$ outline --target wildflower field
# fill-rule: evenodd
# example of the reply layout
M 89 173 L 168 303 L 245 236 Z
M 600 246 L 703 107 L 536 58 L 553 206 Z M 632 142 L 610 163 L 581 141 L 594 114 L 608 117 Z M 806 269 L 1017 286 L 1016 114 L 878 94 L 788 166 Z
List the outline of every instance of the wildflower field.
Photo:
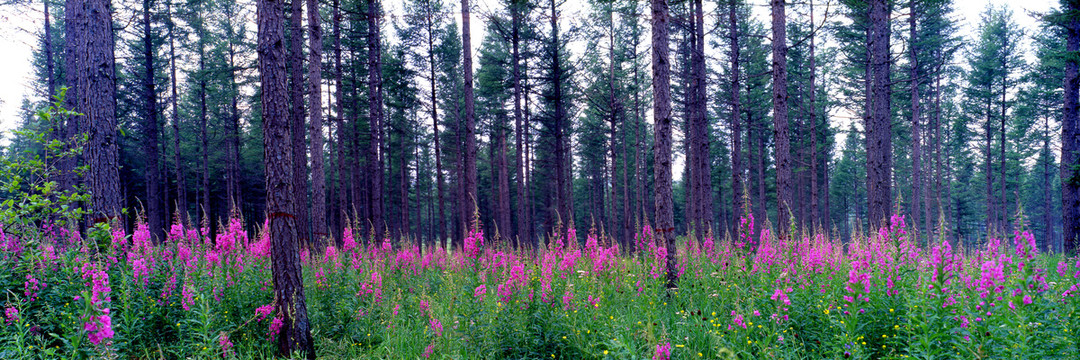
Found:
M 842 241 L 821 236 L 794 237 L 786 241 L 745 221 L 733 241 L 678 239 L 678 254 L 667 254 L 646 227 L 633 239 L 633 249 L 622 249 L 594 233 L 581 238 L 572 230 L 561 232 L 535 253 L 493 246 L 480 230 L 469 234 L 460 252 L 386 241 L 367 241 L 347 230 L 339 247 L 303 251 L 303 277 L 313 335 L 319 358 L 367 358 L 696 359 L 700 358 L 851 359 L 1066 359 L 1079 357 L 1077 285 L 1080 265 L 1075 259 L 1036 254 L 1033 236 L 1021 230 L 1010 239 L 992 239 L 979 248 L 960 251 L 947 242 L 913 238 L 897 216 L 890 226 L 870 236 Z M 97 230 L 85 239 L 62 231 L 46 231 L 42 238 L 25 239 L 9 234 L 0 235 L 0 285 L 4 289 L 0 358 L 264 358 L 272 356 L 280 314 L 273 313 L 268 238 L 246 232 L 235 219 L 214 239 L 199 237 L 199 231 L 174 224 L 164 244 L 154 245 L 144 223 L 132 234 Z M 665 288 L 664 260 L 676 255 L 679 266 L 678 290 Z

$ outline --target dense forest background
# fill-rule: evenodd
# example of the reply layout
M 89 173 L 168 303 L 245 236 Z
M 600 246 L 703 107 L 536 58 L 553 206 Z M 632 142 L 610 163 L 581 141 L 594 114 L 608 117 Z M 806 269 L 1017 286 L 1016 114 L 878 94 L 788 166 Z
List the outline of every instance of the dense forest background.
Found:
M 674 232 L 727 236 L 747 217 L 785 229 L 819 230 L 844 239 L 900 212 L 918 232 L 969 244 L 990 234 L 1011 235 L 1018 225 L 1033 230 L 1043 249 L 1063 247 L 1063 105 L 1067 30 L 1049 14 L 1016 14 L 1002 7 L 987 6 L 971 39 L 958 36 L 952 0 L 900 1 L 821 0 L 761 3 L 732 0 L 670 2 L 670 93 L 675 171 L 672 187 Z M 645 224 L 655 224 L 655 133 L 649 3 L 635 0 L 590 0 L 580 5 L 561 1 L 503 0 L 463 13 L 461 4 L 437 0 L 405 0 L 392 6 L 378 0 L 293 0 L 285 4 L 287 85 L 294 197 L 300 239 L 307 241 L 340 237 L 346 227 L 425 242 L 463 238 L 475 215 L 487 233 L 517 244 L 532 244 L 557 227 L 601 231 L 626 245 Z M 115 83 L 115 130 L 115 141 L 119 171 L 118 199 L 128 227 L 142 213 L 159 237 L 174 219 L 212 229 L 236 214 L 250 227 L 262 226 L 267 214 L 264 138 L 254 3 L 223 0 L 126 0 L 111 3 L 111 29 L 97 35 L 114 38 L 115 67 L 106 79 Z M 81 0 L 14 3 L 45 15 L 34 60 L 36 94 L 23 100 L 23 129 L 45 131 L 62 140 L 90 130 L 76 118 L 46 123 L 33 114 L 63 87 L 76 88 L 86 79 L 72 73 L 70 34 L 95 30 L 77 21 Z M 17 135 L 3 151 L 6 158 L 43 151 L 38 143 Z M 480 34 L 463 34 L 454 19 L 464 16 L 484 24 Z M 1016 25 L 1016 16 L 1042 17 L 1040 28 L 1026 32 Z M 69 170 L 58 182 L 69 188 L 92 181 Z M 768 4 L 771 24 L 751 15 Z M 71 108 L 85 113 L 85 106 L 67 97 Z

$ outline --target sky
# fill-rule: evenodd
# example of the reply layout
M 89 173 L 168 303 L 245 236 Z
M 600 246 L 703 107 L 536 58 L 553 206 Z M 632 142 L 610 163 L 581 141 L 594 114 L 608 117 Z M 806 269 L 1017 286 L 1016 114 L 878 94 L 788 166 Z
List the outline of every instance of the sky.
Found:
M 43 26 L 42 4 L 38 1 L 23 1 L 18 5 L 0 5 L 0 132 L 4 133 L 4 139 L 1 143 L 6 143 L 10 130 L 16 128 L 21 120 L 19 108 L 23 98 L 30 95 L 33 76 L 31 60 L 33 48 L 37 45 L 36 35 Z M 1028 14 L 1032 12 L 1045 13 L 1057 4 L 1058 0 L 1026 0 L 1022 1 L 990 0 L 955 0 L 954 7 L 961 31 L 960 35 L 970 39 L 973 35 L 981 14 L 989 4 L 1009 6 L 1013 11 L 1015 23 L 1032 34 L 1038 27 L 1038 20 Z M 576 17 L 585 16 L 582 1 L 568 0 L 563 10 L 564 15 L 574 22 Z M 483 35 L 483 23 L 474 12 L 471 25 L 475 57 Z M 751 0 L 755 6 L 754 15 L 763 20 L 768 16 L 768 0 Z M 478 13 L 499 7 L 500 0 L 475 0 Z M 401 1 L 384 0 L 384 5 L 389 15 L 400 13 Z M 832 122 L 843 127 L 844 117 L 838 117 Z M 835 7 L 837 0 L 814 0 L 819 4 L 831 1 Z M 459 1 L 448 0 L 456 10 Z M 459 25 L 461 17 L 455 17 Z M 706 4 L 706 11 L 712 6 Z M 902 13 L 902 9 L 898 9 L 897 14 Z

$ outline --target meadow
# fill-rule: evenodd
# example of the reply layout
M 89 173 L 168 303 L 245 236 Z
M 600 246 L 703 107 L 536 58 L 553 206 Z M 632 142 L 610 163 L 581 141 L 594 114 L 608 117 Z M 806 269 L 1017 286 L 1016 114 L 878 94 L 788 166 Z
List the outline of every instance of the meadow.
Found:
M 1009 239 L 990 239 L 975 249 L 956 249 L 940 239 L 915 238 L 898 216 L 891 225 L 867 236 L 843 240 L 817 235 L 795 236 L 788 241 L 746 219 L 731 240 L 678 238 L 678 253 L 668 255 L 647 225 L 633 238 L 632 249 L 622 249 L 596 232 L 557 231 L 539 250 L 514 250 L 479 230 L 469 233 L 460 252 L 383 240 L 346 230 L 339 246 L 302 251 L 304 290 L 319 358 L 458 359 L 702 359 L 1067 359 L 1080 357 L 1078 282 L 1080 263 L 1075 259 L 1037 253 L 1033 236 L 1021 228 Z M 163 244 L 154 244 L 144 223 L 131 234 L 99 228 L 85 238 L 61 229 L 43 229 L 37 239 L 0 233 L 0 283 L 4 313 L 0 326 L 0 359 L 121 358 L 247 359 L 272 357 L 280 315 L 273 313 L 268 237 L 249 233 L 234 219 L 213 240 L 200 235 L 201 231 L 173 224 Z M 665 288 L 664 260 L 676 255 L 679 266 L 678 289 Z

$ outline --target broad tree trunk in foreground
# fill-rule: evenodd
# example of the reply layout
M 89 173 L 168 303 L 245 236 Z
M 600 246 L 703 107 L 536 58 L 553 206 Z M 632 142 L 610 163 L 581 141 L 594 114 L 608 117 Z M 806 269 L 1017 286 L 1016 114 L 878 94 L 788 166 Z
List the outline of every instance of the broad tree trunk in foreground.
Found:
M 1061 168 L 1063 212 L 1063 248 L 1066 254 L 1073 255 L 1077 253 L 1077 236 L 1080 231 L 1080 175 L 1077 170 L 1079 160 L 1076 152 L 1080 150 L 1080 131 L 1077 127 L 1080 116 L 1078 116 L 1078 88 L 1080 88 L 1080 74 L 1078 74 L 1078 62 L 1075 58 L 1065 63 L 1064 93 L 1064 115 L 1062 125 L 1062 156 Z M 1066 51 L 1074 54 L 1080 50 L 1080 1 L 1068 1 L 1068 17 L 1065 22 L 1067 31 Z
M 667 256 L 667 288 L 675 288 L 677 279 L 676 252 L 673 219 L 673 203 L 671 163 L 672 153 L 671 104 L 670 93 L 669 32 L 668 4 L 666 0 L 651 0 L 652 21 L 652 48 L 653 98 L 655 129 L 654 158 L 656 229 L 659 240 L 666 246 Z
M 786 20 L 784 0 L 771 0 L 772 22 L 772 62 L 774 139 L 775 143 L 774 152 L 777 176 L 778 228 L 779 234 L 787 234 L 789 230 L 789 222 L 792 214 L 790 209 L 793 204 L 793 190 L 791 180 L 791 171 L 792 163 L 790 149 L 790 140 L 788 130 L 787 83 L 787 71 Z
M 266 172 L 266 205 L 271 243 L 272 271 L 277 316 L 282 317 L 282 327 L 276 337 L 279 356 L 289 356 L 298 351 L 304 353 L 308 359 L 314 359 L 315 355 L 306 306 L 301 273 L 301 265 L 292 192 L 292 155 L 289 116 L 288 93 L 286 89 L 284 35 L 284 16 L 282 0 L 257 0 L 258 40 L 258 60 L 261 88 L 264 146 L 264 161 Z
M 80 128 L 88 133 L 88 140 L 84 154 L 89 169 L 86 179 L 92 194 L 93 222 L 111 221 L 121 216 L 121 194 L 119 176 L 117 121 L 115 112 L 116 106 L 116 89 L 114 43 L 110 5 L 108 0 L 88 0 L 76 4 L 81 7 L 82 17 L 85 21 L 80 32 L 68 35 L 77 38 L 78 73 L 77 104 L 74 110 L 84 114 Z

